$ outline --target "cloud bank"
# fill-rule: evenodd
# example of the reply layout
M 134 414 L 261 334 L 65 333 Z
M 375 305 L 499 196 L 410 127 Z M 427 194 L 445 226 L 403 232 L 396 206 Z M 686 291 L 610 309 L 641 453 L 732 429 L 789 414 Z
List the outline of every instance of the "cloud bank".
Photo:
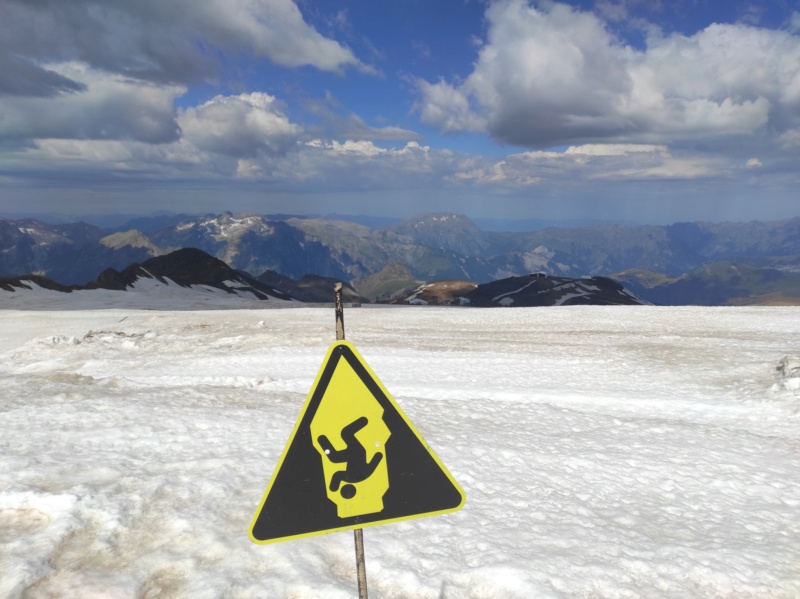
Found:
M 350 50 L 337 42 L 323 36 L 305 22 L 297 6 L 290 0 L 114 0 L 5 0 L 0 7 L 0 18 L 6 25 L 0 38 L 0 54 L 25 57 L 27 61 L 18 66 L 33 72 L 38 69 L 41 78 L 48 79 L 46 64 L 77 60 L 99 70 L 123 74 L 136 79 L 185 85 L 219 76 L 221 51 L 266 59 L 276 64 L 288 67 L 308 65 L 325 71 L 341 71 L 348 66 L 364 67 Z M 64 86 L 55 80 L 49 88 L 43 83 L 38 94 L 58 93 Z
M 212 197 L 221 186 L 249 195 L 254 206 L 271 194 L 315 198 L 362 194 L 370 200 L 352 208 L 359 212 L 453 210 L 505 211 L 535 213 L 570 203 L 579 209 L 625 197 L 678 204 L 685 198 L 755 197 L 782 210 L 800 183 L 800 41 L 795 17 L 783 30 L 744 24 L 712 24 L 692 35 L 666 34 L 650 23 L 638 23 L 645 35 L 641 48 L 620 39 L 609 25 L 628 18 L 623 4 L 601 3 L 603 10 L 588 13 L 560 3 L 499 0 L 486 5 L 484 38 L 479 41 L 474 61 L 461 77 L 448 73 L 431 81 L 400 73 L 412 125 L 399 116 L 370 115 L 376 126 L 324 89 L 315 95 L 290 89 L 310 73 L 340 80 L 367 74 L 348 91 L 350 101 L 361 107 L 372 100 L 362 79 L 386 80 L 345 45 L 312 28 L 292 0 L 0 0 L 0 181 L 6 189 L 49 189 L 59 203 L 65 189 L 141 190 L 141 197 L 207 187 Z M 273 69 L 254 86 L 219 84 L 230 66 L 245 71 L 266 63 Z M 492 151 L 448 149 L 448 142 L 471 136 Z M 294 78 L 271 80 L 276 72 L 301 73 Z M 335 17 L 355 37 L 346 13 Z M 151 199 L 152 209 L 163 208 L 163 200 Z M 396 91 L 382 88 L 384 99 Z M 196 94 L 199 85 L 212 94 Z
M 446 131 L 484 131 L 501 143 L 532 148 L 546 148 L 579 142 L 644 143 L 675 143 L 691 146 L 728 143 L 737 138 L 784 135 L 800 127 L 800 39 L 788 31 L 769 30 L 743 24 L 713 24 L 691 36 L 676 34 L 665 36 L 656 27 L 649 27 L 644 50 L 636 49 L 616 38 L 599 16 L 560 4 L 530 5 L 522 0 L 503 0 L 490 5 L 487 11 L 488 34 L 470 74 L 462 81 L 417 81 L 420 98 L 418 108 L 422 121 Z
M 7 0 L 0 4 L 0 141 L 5 145 L 23 145 L 38 139 L 110 139 L 168 143 L 182 135 L 175 103 L 194 84 L 219 81 L 225 55 L 248 57 L 251 61 L 266 60 L 284 67 L 310 66 L 324 71 L 341 72 L 347 67 L 367 69 L 349 49 L 317 32 L 305 22 L 298 8 L 291 0 L 137 0 L 133 2 L 125 0 Z M 196 108 L 210 118 L 213 111 L 220 117 L 220 106 Z M 234 110 L 227 111 L 231 119 L 240 115 Z M 191 127 L 193 115 L 183 115 Z

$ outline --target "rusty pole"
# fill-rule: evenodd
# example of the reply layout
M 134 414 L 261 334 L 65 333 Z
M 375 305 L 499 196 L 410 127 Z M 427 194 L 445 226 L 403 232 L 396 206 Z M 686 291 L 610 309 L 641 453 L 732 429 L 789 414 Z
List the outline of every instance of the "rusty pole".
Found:
M 359 599 L 368 599 L 365 559 L 363 536 L 363 529 L 357 527 L 354 532 L 357 578 L 358 583 Z M 336 337 L 337 341 L 345 339 L 342 292 L 343 286 L 342 282 L 337 282 L 334 287 L 336 326 Z

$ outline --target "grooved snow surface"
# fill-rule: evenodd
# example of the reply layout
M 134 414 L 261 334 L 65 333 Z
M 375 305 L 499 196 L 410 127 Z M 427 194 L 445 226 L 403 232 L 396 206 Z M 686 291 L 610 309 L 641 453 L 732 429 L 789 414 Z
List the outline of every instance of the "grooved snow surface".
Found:
M 775 370 L 783 357 L 800 355 L 800 312 L 797 308 L 579 307 L 504 309 L 368 307 L 346 311 L 347 335 L 468 494 L 466 506 L 455 514 L 368 528 L 364 530 L 370 597 L 504 599 L 540 597 L 795 598 L 800 596 L 800 388 L 789 369 Z M 124 309 L 14 310 L 3 295 L 0 336 L 0 596 L 12 598 L 351 598 L 356 596 L 352 533 L 339 533 L 265 546 L 253 545 L 246 536 L 250 521 L 334 334 L 333 309 L 313 308 L 163 311 Z M 99 296 L 69 295 L 62 305 Z

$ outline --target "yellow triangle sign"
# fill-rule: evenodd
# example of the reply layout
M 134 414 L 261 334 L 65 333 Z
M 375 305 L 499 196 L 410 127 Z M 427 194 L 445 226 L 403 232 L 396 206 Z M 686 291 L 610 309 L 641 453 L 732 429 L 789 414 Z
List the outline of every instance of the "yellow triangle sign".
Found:
M 452 512 L 461 508 L 465 501 L 464 493 L 368 366 L 353 345 L 339 340 L 330 347 L 251 524 L 250 539 L 256 543 L 262 544 Z

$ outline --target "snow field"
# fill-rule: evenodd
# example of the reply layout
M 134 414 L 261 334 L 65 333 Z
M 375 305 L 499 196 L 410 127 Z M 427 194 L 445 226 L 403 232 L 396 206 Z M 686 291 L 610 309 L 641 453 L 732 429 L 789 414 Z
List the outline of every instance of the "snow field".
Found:
M 467 493 L 467 505 L 455 514 L 364 529 L 369 588 L 373 598 L 687 597 L 792 598 L 800 595 L 800 384 L 775 370 L 782 357 L 800 354 L 800 310 L 793 308 L 572 307 L 512 309 L 365 307 L 345 311 L 346 334 Z M 87 308 L 83 310 L 0 310 L 0 597 L 338 598 L 356 596 L 352 533 L 340 533 L 264 546 L 253 545 L 246 536 L 249 524 L 335 331 L 332 308 L 161 311 Z

